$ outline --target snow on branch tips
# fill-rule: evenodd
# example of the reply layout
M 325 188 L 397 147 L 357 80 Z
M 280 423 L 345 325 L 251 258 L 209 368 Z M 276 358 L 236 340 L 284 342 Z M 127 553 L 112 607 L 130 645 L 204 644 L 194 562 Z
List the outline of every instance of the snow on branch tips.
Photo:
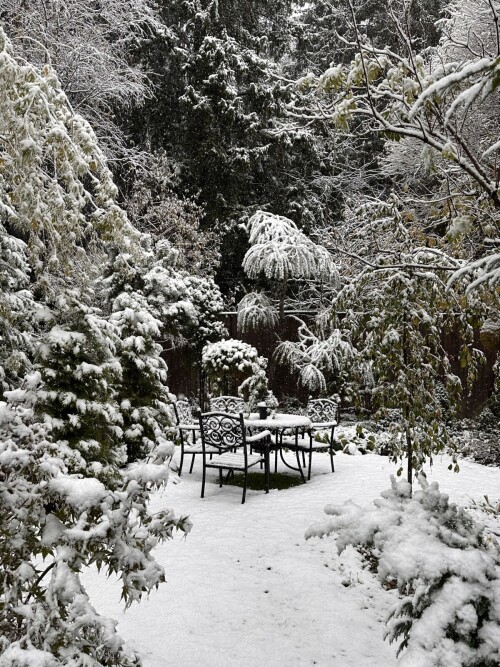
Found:
M 271 329 L 277 325 L 279 320 L 279 314 L 269 298 L 263 292 L 250 292 L 244 296 L 238 304 L 237 313 L 237 323 L 239 331 L 244 332 L 257 329 L 261 327 Z
M 262 211 L 258 211 L 248 222 L 249 240 L 251 246 L 243 259 L 243 267 L 247 275 L 253 279 L 263 276 L 269 279 L 284 281 L 291 279 L 312 279 L 336 282 L 338 277 L 337 270 L 329 252 L 322 246 L 315 243 L 299 230 L 295 223 L 285 217 Z

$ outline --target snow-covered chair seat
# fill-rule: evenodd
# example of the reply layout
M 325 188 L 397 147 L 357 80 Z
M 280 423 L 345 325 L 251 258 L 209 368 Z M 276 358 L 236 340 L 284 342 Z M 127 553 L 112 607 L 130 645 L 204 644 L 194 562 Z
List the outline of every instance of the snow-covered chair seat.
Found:
M 197 439 L 192 445 L 186 445 L 184 449 L 184 454 L 192 454 L 194 455 L 203 453 L 203 447 L 201 439 Z M 214 447 L 207 447 L 206 449 L 207 453 L 212 454 L 218 454 L 219 450 Z
M 245 459 L 243 454 L 232 452 L 227 452 L 223 454 L 215 456 L 211 459 L 211 465 L 214 466 L 235 469 L 241 469 L 245 467 Z M 262 456 L 258 454 L 248 454 L 247 460 L 248 468 L 262 461 Z
M 265 486 L 266 494 L 269 490 L 269 455 L 270 431 L 265 431 L 247 438 L 242 412 L 238 415 L 224 412 L 209 412 L 201 415 L 200 419 L 203 463 L 203 472 L 201 497 L 204 497 L 207 469 L 212 468 L 219 470 L 219 484 L 222 488 L 223 470 L 240 471 L 244 473 L 242 504 L 245 503 L 248 469 L 259 464 L 264 464 Z M 260 450 L 255 453 L 250 453 L 250 441 L 255 449 L 257 444 Z M 215 447 L 217 454 L 212 453 Z
M 311 426 L 308 430 L 307 437 L 283 437 L 281 441 L 281 447 L 301 452 L 305 460 L 305 454 L 309 454 L 308 471 L 308 481 L 311 476 L 312 452 L 328 452 L 330 456 L 331 468 L 333 473 L 335 470 L 333 457 L 334 455 L 334 432 L 339 420 L 339 407 L 338 403 L 330 399 L 309 399 L 306 412 L 307 416 L 311 419 Z M 327 438 L 327 442 L 322 442 L 314 439 L 315 433 L 328 430 Z

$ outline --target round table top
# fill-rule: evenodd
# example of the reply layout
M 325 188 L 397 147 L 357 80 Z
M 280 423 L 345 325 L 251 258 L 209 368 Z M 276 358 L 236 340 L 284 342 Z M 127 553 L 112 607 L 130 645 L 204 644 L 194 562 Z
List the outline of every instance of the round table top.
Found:
M 306 428 L 311 426 L 311 420 L 305 416 L 282 413 L 278 413 L 265 419 L 260 419 L 258 413 L 253 413 L 243 420 L 246 426 L 263 428 L 271 430 L 276 429 L 306 427 Z

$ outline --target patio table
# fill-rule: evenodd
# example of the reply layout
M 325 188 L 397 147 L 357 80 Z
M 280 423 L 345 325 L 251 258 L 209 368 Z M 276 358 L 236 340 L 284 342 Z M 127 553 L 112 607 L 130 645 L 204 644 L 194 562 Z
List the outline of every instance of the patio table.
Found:
M 258 413 L 253 413 L 243 420 L 246 427 L 251 428 L 266 429 L 275 434 L 275 444 L 270 447 L 275 450 L 275 473 L 277 470 L 277 463 L 278 451 L 283 464 L 287 467 L 300 473 L 303 482 L 306 482 L 300 461 L 298 449 L 295 450 L 297 461 L 297 467 L 290 465 L 285 459 L 283 455 L 283 449 L 281 442 L 284 431 L 289 430 L 294 431 L 296 440 L 297 441 L 299 429 L 307 429 L 311 427 L 311 420 L 305 416 L 282 413 L 277 413 L 264 419 L 260 419 Z

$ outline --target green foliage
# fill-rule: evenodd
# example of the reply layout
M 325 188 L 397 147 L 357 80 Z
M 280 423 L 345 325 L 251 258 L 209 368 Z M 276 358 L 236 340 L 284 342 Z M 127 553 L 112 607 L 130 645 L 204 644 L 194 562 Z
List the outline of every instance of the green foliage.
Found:
M 384 228 L 385 238 L 384 251 L 355 273 L 339 292 L 332 310 L 332 326 L 340 326 L 356 350 L 351 368 L 358 369 L 349 379 L 355 396 L 357 386 L 365 392 L 369 391 L 371 407 L 376 419 L 384 419 L 390 412 L 397 417 L 388 427 L 392 437 L 389 446 L 393 461 L 409 458 L 408 479 L 412 477 L 412 469 L 420 470 L 426 459 L 443 450 L 450 442 L 445 423 L 457 408 L 462 390 L 461 380 L 452 372 L 450 361 L 442 349 L 442 334 L 449 329 L 463 341 L 462 354 L 470 381 L 474 378 L 483 355 L 474 348 L 474 332 L 470 322 L 484 311 L 481 300 L 471 296 L 467 297 L 446 287 L 447 269 L 454 264 L 445 254 L 417 245 L 398 202 L 395 198 L 391 204 L 375 202 L 360 207 L 354 213 L 356 228 L 353 243 L 372 238 L 372 230 Z M 334 313 L 340 311 L 346 312 L 340 322 Z M 370 257 L 373 252 L 369 246 L 362 249 Z
M 36 350 L 34 372 L 30 379 L 30 391 L 34 393 L 35 416 L 40 422 L 51 424 L 50 439 L 54 442 L 64 442 L 87 462 L 96 461 L 103 467 L 95 471 L 97 477 L 113 476 L 115 467 L 126 463 L 126 454 L 123 444 L 122 419 L 116 401 L 116 390 L 122 379 L 122 370 L 116 356 L 119 344 L 119 333 L 115 325 L 102 317 L 97 310 L 88 305 L 95 296 L 91 293 L 83 295 L 75 291 L 59 298 L 53 311 L 53 326 L 43 337 Z
M 362 426 L 359 422 L 356 426 L 355 433 L 351 438 L 344 431 L 338 435 L 338 445 L 337 450 L 341 450 L 347 454 L 354 454 L 358 452 L 365 454 L 369 451 L 375 451 L 377 448 L 377 443 L 375 435 L 371 433 L 367 435 L 364 431 Z

